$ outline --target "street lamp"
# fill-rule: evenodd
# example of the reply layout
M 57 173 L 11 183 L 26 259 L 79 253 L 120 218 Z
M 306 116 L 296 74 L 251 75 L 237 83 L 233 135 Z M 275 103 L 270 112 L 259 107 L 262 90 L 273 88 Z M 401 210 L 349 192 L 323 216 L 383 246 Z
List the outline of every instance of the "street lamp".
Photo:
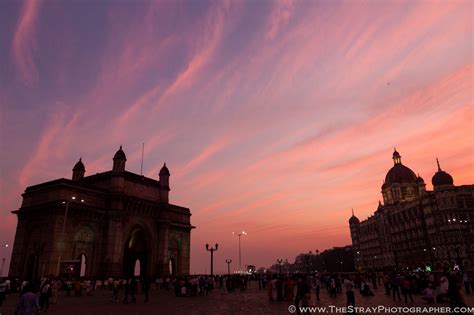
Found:
M 230 264 L 232 263 L 232 259 L 228 260 L 226 258 L 226 262 L 228 266 L 228 275 L 230 275 Z
M 307 274 L 311 273 L 310 272 L 310 266 L 309 268 L 310 262 L 309 264 L 310 260 L 311 256 L 310 257 L 311 252 L 310 250 L 310 254 L 308 254 L 304 255 L 304 257 L 306 261 L 307 270 Z
M 241 237 L 242 235 L 246 235 L 248 234 L 244 231 L 243 231 L 239 233 L 232 232 L 232 234 L 238 236 L 239 242 L 239 271 L 242 272 L 241 263 Z
M 71 199 L 73 201 L 66 200 L 61 203 L 65 205 L 65 211 L 64 216 L 62 229 L 61 240 L 60 244 L 63 245 L 65 238 L 65 231 L 66 223 L 68 212 L 69 204 L 77 199 L 76 196 L 72 196 Z M 62 248 L 60 248 L 60 252 L 58 256 L 57 268 L 56 273 L 58 277 L 60 274 L 60 270 L 61 256 Z M 86 200 L 82 199 L 80 201 L 81 203 L 85 203 L 83 202 Z
M 213 247 L 209 247 L 209 244 L 205 244 L 206 250 L 211 252 L 211 276 L 213 276 L 213 254 L 215 250 L 216 252 L 218 248 L 218 244 L 216 242 L 214 249 Z
M 0 271 L 0 278 L 3 277 L 4 266 L 5 264 L 6 258 L 4 258 L 6 257 L 2 258 L 2 263 Z M 2 247 L 6 249 L 8 249 L 9 245 L 10 244 L 4 244 Z

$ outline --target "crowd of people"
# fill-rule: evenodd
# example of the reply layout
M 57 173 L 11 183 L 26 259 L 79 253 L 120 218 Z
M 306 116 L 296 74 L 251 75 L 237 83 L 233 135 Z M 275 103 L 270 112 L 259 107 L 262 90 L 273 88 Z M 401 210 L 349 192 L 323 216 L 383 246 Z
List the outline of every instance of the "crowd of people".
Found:
M 8 294 L 20 292 L 17 310 L 17 314 L 30 314 L 35 311 L 47 312 L 50 305 L 58 303 L 59 292 L 65 292 L 61 295 L 77 297 L 95 295 L 98 291 L 105 295 L 110 294 L 110 301 L 114 303 L 132 304 L 137 302 L 137 293 L 143 294 L 143 304 L 148 302 L 150 289 L 172 291 L 176 297 L 189 297 L 206 296 L 213 290 L 219 290 L 224 294 L 246 291 L 251 282 L 255 282 L 255 287 L 267 291 L 269 301 L 293 301 L 295 306 L 311 306 L 320 303 L 322 291 L 331 299 L 335 299 L 344 293 L 347 306 L 356 304 L 354 291 L 358 290 L 362 297 L 370 297 L 380 288 L 379 294 L 385 294 L 395 301 L 413 303 L 413 296 L 418 295 L 428 304 L 444 303 L 452 307 L 465 306 L 464 294 L 471 294 L 474 284 L 465 272 L 453 271 L 440 273 L 422 272 L 393 272 L 343 273 L 288 274 L 270 273 L 249 275 L 245 274 L 235 274 L 211 276 L 203 275 L 157 278 L 153 279 L 133 277 L 128 279 L 112 278 L 102 280 L 92 279 L 70 279 L 44 278 L 37 282 L 33 282 L 4 279 L 0 281 L 0 307 Z
M 466 306 L 464 295 L 472 292 L 474 284 L 469 278 L 467 274 L 459 271 L 453 271 L 440 273 L 424 272 L 402 272 L 393 271 L 389 272 L 349 273 L 343 274 L 317 273 L 310 275 L 286 274 L 269 274 L 258 278 L 259 288 L 268 290 L 268 301 L 293 301 L 298 313 L 299 311 L 298 305 L 302 307 L 317 305 L 320 301 L 320 293 L 325 290 L 330 299 L 334 299 L 344 291 L 346 296 L 346 305 L 355 306 L 355 298 L 354 291 L 358 290 L 362 297 L 374 296 L 374 290 L 383 287 L 386 294 L 395 301 L 403 301 L 407 304 L 414 303 L 413 295 L 419 295 L 427 304 L 446 303 L 452 308 Z

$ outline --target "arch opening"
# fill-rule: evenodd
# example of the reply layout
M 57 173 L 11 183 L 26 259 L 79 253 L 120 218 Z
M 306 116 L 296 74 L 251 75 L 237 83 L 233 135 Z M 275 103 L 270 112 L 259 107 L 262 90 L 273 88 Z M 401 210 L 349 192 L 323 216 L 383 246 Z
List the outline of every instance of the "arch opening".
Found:
M 79 258 L 80 262 L 79 275 L 79 277 L 85 277 L 86 273 L 87 263 L 87 258 L 85 254 L 81 254 Z
M 138 226 L 132 229 L 125 239 L 124 249 L 123 254 L 123 275 L 127 277 L 138 276 L 142 277 L 147 275 L 148 263 L 148 244 L 147 235 L 145 231 L 142 227 Z

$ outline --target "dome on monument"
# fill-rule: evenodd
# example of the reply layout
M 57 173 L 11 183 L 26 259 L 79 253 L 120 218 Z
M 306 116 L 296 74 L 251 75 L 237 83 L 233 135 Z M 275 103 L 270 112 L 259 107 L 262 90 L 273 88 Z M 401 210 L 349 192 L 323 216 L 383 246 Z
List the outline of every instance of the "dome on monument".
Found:
M 123 150 L 122 151 L 122 146 L 120 146 L 119 150 L 116 152 L 113 159 L 116 160 L 126 160 L 126 156 Z
M 441 170 L 438 159 L 437 158 L 438 170 L 432 178 L 432 182 L 433 186 L 452 185 L 454 184 L 453 178 L 450 174 L 442 170 Z
M 166 164 L 165 162 L 159 173 L 159 175 L 163 175 L 170 176 L 170 174 L 169 170 L 166 165 Z
M 413 171 L 409 168 L 401 164 L 397 164 L 392 167 L 386 175 L 385 179 L 385 183 L 390 185 L 394 183 L 414 183 L 417 181 L 417 177 Z
M 349 224 L 359 224 L 360 221 L 359 220 L 356 216 L 353 215 L 349 220 Z
M 85 171 L 85 167 L 83 163 L 81 157 L 78 162 L 75 165 L 73 169 L 73 170 L 80 171 Z
M 424 183 L 424 182 L 423 178 L 418 175 L 418 176 L 416 180 L 417 183 Z
M 401 163 L 401 157 L 399 153 L 395 149 L 393 154 L 394 166 L 390 169 L 386 175 L 385 180 L 385 184 L 390 185 L 396 183 L 400 184 L 411 183 L 416 183 L 417 177 L 415 173 L 409 168 L 405 166 Z

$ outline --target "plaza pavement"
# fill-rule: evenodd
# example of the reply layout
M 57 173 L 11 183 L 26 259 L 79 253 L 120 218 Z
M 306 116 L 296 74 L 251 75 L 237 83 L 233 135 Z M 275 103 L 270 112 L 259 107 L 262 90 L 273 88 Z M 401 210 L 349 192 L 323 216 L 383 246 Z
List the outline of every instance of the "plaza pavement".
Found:
M 47 313 L 53 315 L 59 314 L 76 315 L 91 315 L 98 314 L 103 315 L 112 314 L 116 315 L 127 314 L 155 314 L 186 315 L 203 314 L 207 315 L 216 314 L 231 315 L 235 314 L 252 315 L 264 314 L 287 315 L 291 314 L 287 309 L 293 303 L 289 301 L 280 302 L 276 301 L 268 301 L 267 291 L 258 289 L 254 282 L 245 292 L 235 291 L 225 295 L 220 289 L 215 289 L 206 297 L 177 297 L 170 291 L 151 289 L 148 303 L 144 303 L 142 294 L 137 294 L 137 304 L 114 303 L 110 301 L 111 291 L 105 290 L 97 290 L 94 296 L 66 297 L 64 291 L 60 293 L 58 304 L 51 305 Z M 405 303 L 402 295 L 402 301 L 394 302 L 390 296 L 385 296 L 383 288 L 377 288 L 373 297 L 362 297 L 356 290 L 356 306 L 428 306 L 418 295 L 413 295 L 414 303 Z M 325 289 L 321 289 L 321 300 L 316 306 L 324 306 L 333 305 L 341 307 L 345 305 L 345 293 L 339 294 L 336 299 L 330 298 Z M 13 315 L 18 299 L 18 294 L 8 296 L 0 311 L 1 315 Z M 466 295 L 466 301 L 469 306 L 474 306 L 474 295 Z M 316 293 L 312 290 L 311 294 L 314 303 Z M 430 306 L 447 306 L 439 304 L 432 304 Z

